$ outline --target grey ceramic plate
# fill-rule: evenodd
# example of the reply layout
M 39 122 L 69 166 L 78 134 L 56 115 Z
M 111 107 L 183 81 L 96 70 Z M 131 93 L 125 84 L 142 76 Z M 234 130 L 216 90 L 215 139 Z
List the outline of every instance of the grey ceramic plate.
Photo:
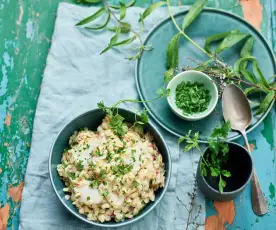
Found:
M 255 43 L 252 54 L 256 57 L 265 76 L 268 79 L 276 73 L 276 66 L 273 53 L 263 36 L 252 26 L 240 17 L 225 11 L 206 8 L 186 31 L 186 33 L 202 46 L 204 46 L 205 38 L 211 35 L 235 29 L 251 34 L 254 38 Z M 152 44 L 153 50 L 149 52 L 144 52 L 141 57 L 137 62 L 136 67 L 136 83 L 140 97 L 144 100 L 148 100 L 156 97 L 156 90 L 163 86 L 163 75 L 166 70 L 166 52 L 169 40 L 178 32 L 169 17 L 161 22 L 150 32 L 145 41 L 146 45 Z M 151 103 L 144 103 L 144 105 L 149 111 L 152 117 L 164 128 L 177 136 L 184 136 L 190 129 L 200 131 L 199 139 L 203 142 L 207 141 L 213 128 L 223 121 L 221 106 L 221 102 L 219 101 L 216 109 L 206 118 L 202 120 L 193 122 L 183 120 L 177 117 L 170 109 L 166 99 L 165 98 Z M 196 66 L 194 62 L 186 58 L 191 57 L 198 60 L 204 61 L 208 59 L 204 54 L 182 37 L 180 41 L 179 60 L 179 67 L 185 66 Z M 241 43 L 228 50 L 224 51 L 221 56 L 225 62 L 231 65 L 238 59 L 242 44 Z M 273 105 L 271 104 L 268 110 L 262 115 L 253 117 L 251 125 L 246 132 L 249 132 L 255 128 L 267 115 Z M 180 26 L 187 11 L 183 11 L 174 16 Z M 240 137 L 240 133 L 232 132 L 228 135 L 230 140 Z M 255 101 L 259 102 L 263 99 L 259 96 L 251 99 Z

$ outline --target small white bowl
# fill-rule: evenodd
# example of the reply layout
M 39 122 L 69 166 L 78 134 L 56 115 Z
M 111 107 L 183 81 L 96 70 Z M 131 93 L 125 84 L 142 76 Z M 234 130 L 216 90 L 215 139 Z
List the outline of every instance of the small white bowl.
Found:
M 167 98 L 170 107 L 175 114 L 181 118 L 186 120 L 193 121 L 199 120 L 204 118 L 208 116 L 214 109 L 215 108 L 218 101 L 218 90 L 216 85 L 209 76 L 201 72 L 193 70 L 189 70 L 189 71 L 182 72 L 176 75 L 169 83 L 166 89 L 170 89 L 170 94 Z M 211 100 L 207 109 L 207 110 L 204 111 L 200 113 L 188 115 L 183 113 L 183 110 L 178 108 L 175 103 L 176 92 L 176 88 L 182 81 L 186 82 L 190 81 L 191 82 L 197 82 L 203 84 L 206 89 L 210 92 L 211 96 Z

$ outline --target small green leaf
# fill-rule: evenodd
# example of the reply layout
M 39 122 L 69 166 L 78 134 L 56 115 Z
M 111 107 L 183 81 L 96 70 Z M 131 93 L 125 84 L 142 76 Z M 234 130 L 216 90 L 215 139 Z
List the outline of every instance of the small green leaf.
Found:
M 167 51 L 167 59 L 166 57 L 167 63 L 167 69 L 176 68 L 178 67 L 179 55 L 178 51 L 179 45 L 179 40 L 181 36 L 181 34 L 179 33 L 175 35 L 174 36 L 171 40 L 168 46 Z
M 210 43 L 211 44 L 213 42 L 218 41 L 224 38 L 229 35 L 229 34 L 238 32 L 238 30 L 233 30 L 231 31 L 218 34 L 211 35 L 211 36 L 206 38 L 204 49 L 209 53 L 211 53 Z
M 155 10 L 163 5 L 167 4 L 166 2 L 160 1 L 161 2 L 157 2 L 152 4 L 147 8 L 145 10 L 142 14 L 139 20 L 140 23 L 143 20 L 148 16 Z
M 104 49 L 101 53 L 102 54 L 104 53 L 114 46 L 116 43 L 120 34 L 121 28 L 119 27 L 117 27 L 115 34 L 111 39 L 109 44 L 108 47 Z
M 125 22 L 121 22 L 120 29 L 121 27 L 121 33 L 128 33 L 130 32 L 131 26 L 129 23 Z M 111 31 L 116 32 L 116 31 L 118 27 L 108 27 L 110 28 L 106 28 Z
M 164 82 L 165 84 L 169 82 L 171 82 L 169 81 L 173 78 L 174 70 L 172 67 L 171 69 L 170 69 L 164 73 Z
M 95 30 L 103 29 L 108 23 L 110 19 L 110 13 L 108 10 L 108 15 L 106 20 L 104 24 L 100 26 L 96 27 L 85 27 L 86 29 Z
M 245 79 L 249 82 L 254 84 L 258 83 L 257 82 L 253 74 L 247 70 L 245 69 L 240 69 L 240 71 Z
M 220 175 L 219 188 L 220 193 L 224 193 L 223 192 L 224 187 L 225 189 L 226 183 L 222 178 Z
M 275 96 L 275 92 L 273 91 L 271 91 L 265 98 L 261 103 L 259 108 L 255 114 L 256 115 L 258 115 L 266 111 L 268 108 L 270 104 L 273 100 Z
M 211 172 L 211 176 L 216 177 L 218 176 L 220 172 L 218 168 L 210 167 Z
M 123 20 L 126 14 L 126 5 L 122 2 L 120 2 L 120 7 L 121 5 L 120 10 L 120 20 Z
M 136 36 L 134 36 L 128 39 L 126 39 L 114 44 L 113 46 L 118 46 L 130 44 L 132 42 L 136 39 Z
M 248 38 L 245 43 L 240 53 L 240 55 L 241 57 L 250 56 L 253 48 L 254 43 L 254 39 L 252 36 Z M 243 69 L 246 69 L 248 63 L 246 62 L 244 62 L 242 66 Z
M 164 94 L 164 88 L 160 88 L 158 89 L 157 89 L 156 93 L 161 96 L 165 95 Z
M 215 51 L 216 54 L 218 54 L 227 49 L 230 48 L 247 37 L 249 35 L 244 33 L 238 32 L 234 33 L 229 34 L 227 37 L 226 36 L 223 40 L 218 46 Z
M 222 170 L 221 172 L 223 176 L 227 177 L 231 177 L 231 173 L 230 172 L 226 170 Z
M 147 110 L 143 109 L 145 110 L 141 110 L 143 111 L 139 114 L 141 120 L 144 124 L 148 123 L 149 118 L 147 112 Z
M 207 171 L 205 165 L 202 167 L 201 165 L 201 175 L 205 177 L 207 176 Z
M 258 64 L 257 61 L 254 61 L 253 64 L 253 72 L 254 74 L 260 82 L 260 83 L 264 88 L 268 89 L 269 87 L 269 85 L 262 72 L 260 69 Z
M 263 89 L 254 87 L 249 87 L 244 90 L 244 94 L 247 95 L 261 92 L 265 92 Z
M 91 22 L 99 17 L 106 11 L 105 7 L 100 8 L 97 12 L 96 12 L 92 15 L 82 20 L 75 25 L 78 26 L 84 25 L 90 22 Z
M 239 76 L 239 74 L 241 67 L 243 63 L 243 62 L 248 61 L 255 61 L 256 59 L 255 57 L 251 56 L 248 56 L 241 58 L 235 62 L 233 69 L 234 73 L 235 74 Z
M 208 0 L 196 0 L 196 1 L 191 7 L 188 12 L 184 17 L 184 20 L 182 26 L 182 30 L 184 31 L 197 17 L 203 9 L 204 6 Z
M 132 6 L 133 5 L 134 5 L 136 0 L 131 0 L 130 2 L 126 4 L 126 6 L 127 8 Z M 110 5 L 111 8 L 116 9 L 120 9 L 121 6 Z

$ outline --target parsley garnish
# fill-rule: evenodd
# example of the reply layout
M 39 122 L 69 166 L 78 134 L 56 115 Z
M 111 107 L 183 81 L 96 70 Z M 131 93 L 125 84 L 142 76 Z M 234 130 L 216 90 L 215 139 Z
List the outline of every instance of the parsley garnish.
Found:
M 115 154 L 115 152 L 108 152 L 107 158 L 106 158 L 108 162 L 109 163 L 112 159 Z
M 105 190 L 102 195 L 106 197 L 107 195 L 108 197 L 109 192 L 106 190 Z
M 176 94 L 175 98 L 176 106 L 181 109 L 182 109 L 185 114 L 193 114 L 202 112 L 206 110 L 211 100 L 211 98 L 209 90 L 205 89 L 203 84 L 196 82 L 190 83 L 192 82 L 184 82 L 184 81 L 177 85 L 176 90 Z
M 82 171 L 84 167 L 82 163 L 84 161 L 80 160 L 79 160 L 77 164 L 77 169 L 81 171 L 81 169 Z
M 229 171 L 222 169 L 223 165 L 227 162 L 229 149 L 227 142 L 227 138 L 229 131 L 230 133 L 231 127 L 229 120 L 228 122 L 222 124 L 221 127 L 216 127 L 211 134 L 211 138 L 208 143 L 208 152 L 204 156 L 199 147 L 198 137 L 198 133 L 195 133 L 193 137 L 191 135 L 191 130 L 187 135 L 180 138 L 178 143 L 185 142 L 185 146 L 184 151 L 186 152 L 194 148 L 196 148 L 200 153 L 202 158 L 201 167 L 201 174 L 206 177 L 210 173 L 214 177 L 219 177 L 219 182 L 218 186 L 221 193 L 227 184 L 222 177 L 229 177 L 232 175 Z
M 76 178 L 76 177 L 74 172 L 68 172 L 68 177 L 73 180 Z
M 87 198 L 88 202 L 90 200 L 90 196 L 88 196 Z
M 66 147 L 64 150 L 64 152 L 68 152 L 69 148 L 70 147 Z
M 131 157 L 133 161 L 134 163 L 135 161 L 135 155 L 134 155 L 136 151 L 132 149 L 131 152 Z
M 99 185 L 97 180 L 92 180 L 89 186 L 89 187 L 93 188 L 97 188 L 98 186 Z
M 100 172 L 100 176 L 102 179 L 106 178 L 105 172 L 102 170 Z
M 109 125 L 116 135 L 117 134 L 119 136 L 123 136 L 125 135 L 124 122 L 123 124 L 124 119 L 125 118 L 118 114 L 114 115 L 113 115 L 109 124 Z

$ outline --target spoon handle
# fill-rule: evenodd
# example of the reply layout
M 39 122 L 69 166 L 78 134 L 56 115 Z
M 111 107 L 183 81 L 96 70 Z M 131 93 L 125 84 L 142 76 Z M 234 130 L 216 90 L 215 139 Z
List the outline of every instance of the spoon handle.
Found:
M 254 213 L 259 216 L 263 215 L 267 213 L 267 205 L 266 200 L 263 193 L 261 188 L 259 182 L 256 172 L 255 167 L 254 168 L 252 178 L 252 189 L 251 187 L 252 193 L 252 199 L 251 197 L 252 206 Z M 244 138 L 248 151 L 251 152 L 251 150 L 245 131 L 242 131 L 241 133 Z
M 256 172 L 255 167 L 253 172 L 252 179 L 252 188 L 251 186 L 252 194 L 252 204 L 253 210 L 255 214 L 260 216 L 266 214 L 267 212 L 267 206 L 265 198 L 260 186 L 258 178 L 256 174 Z

